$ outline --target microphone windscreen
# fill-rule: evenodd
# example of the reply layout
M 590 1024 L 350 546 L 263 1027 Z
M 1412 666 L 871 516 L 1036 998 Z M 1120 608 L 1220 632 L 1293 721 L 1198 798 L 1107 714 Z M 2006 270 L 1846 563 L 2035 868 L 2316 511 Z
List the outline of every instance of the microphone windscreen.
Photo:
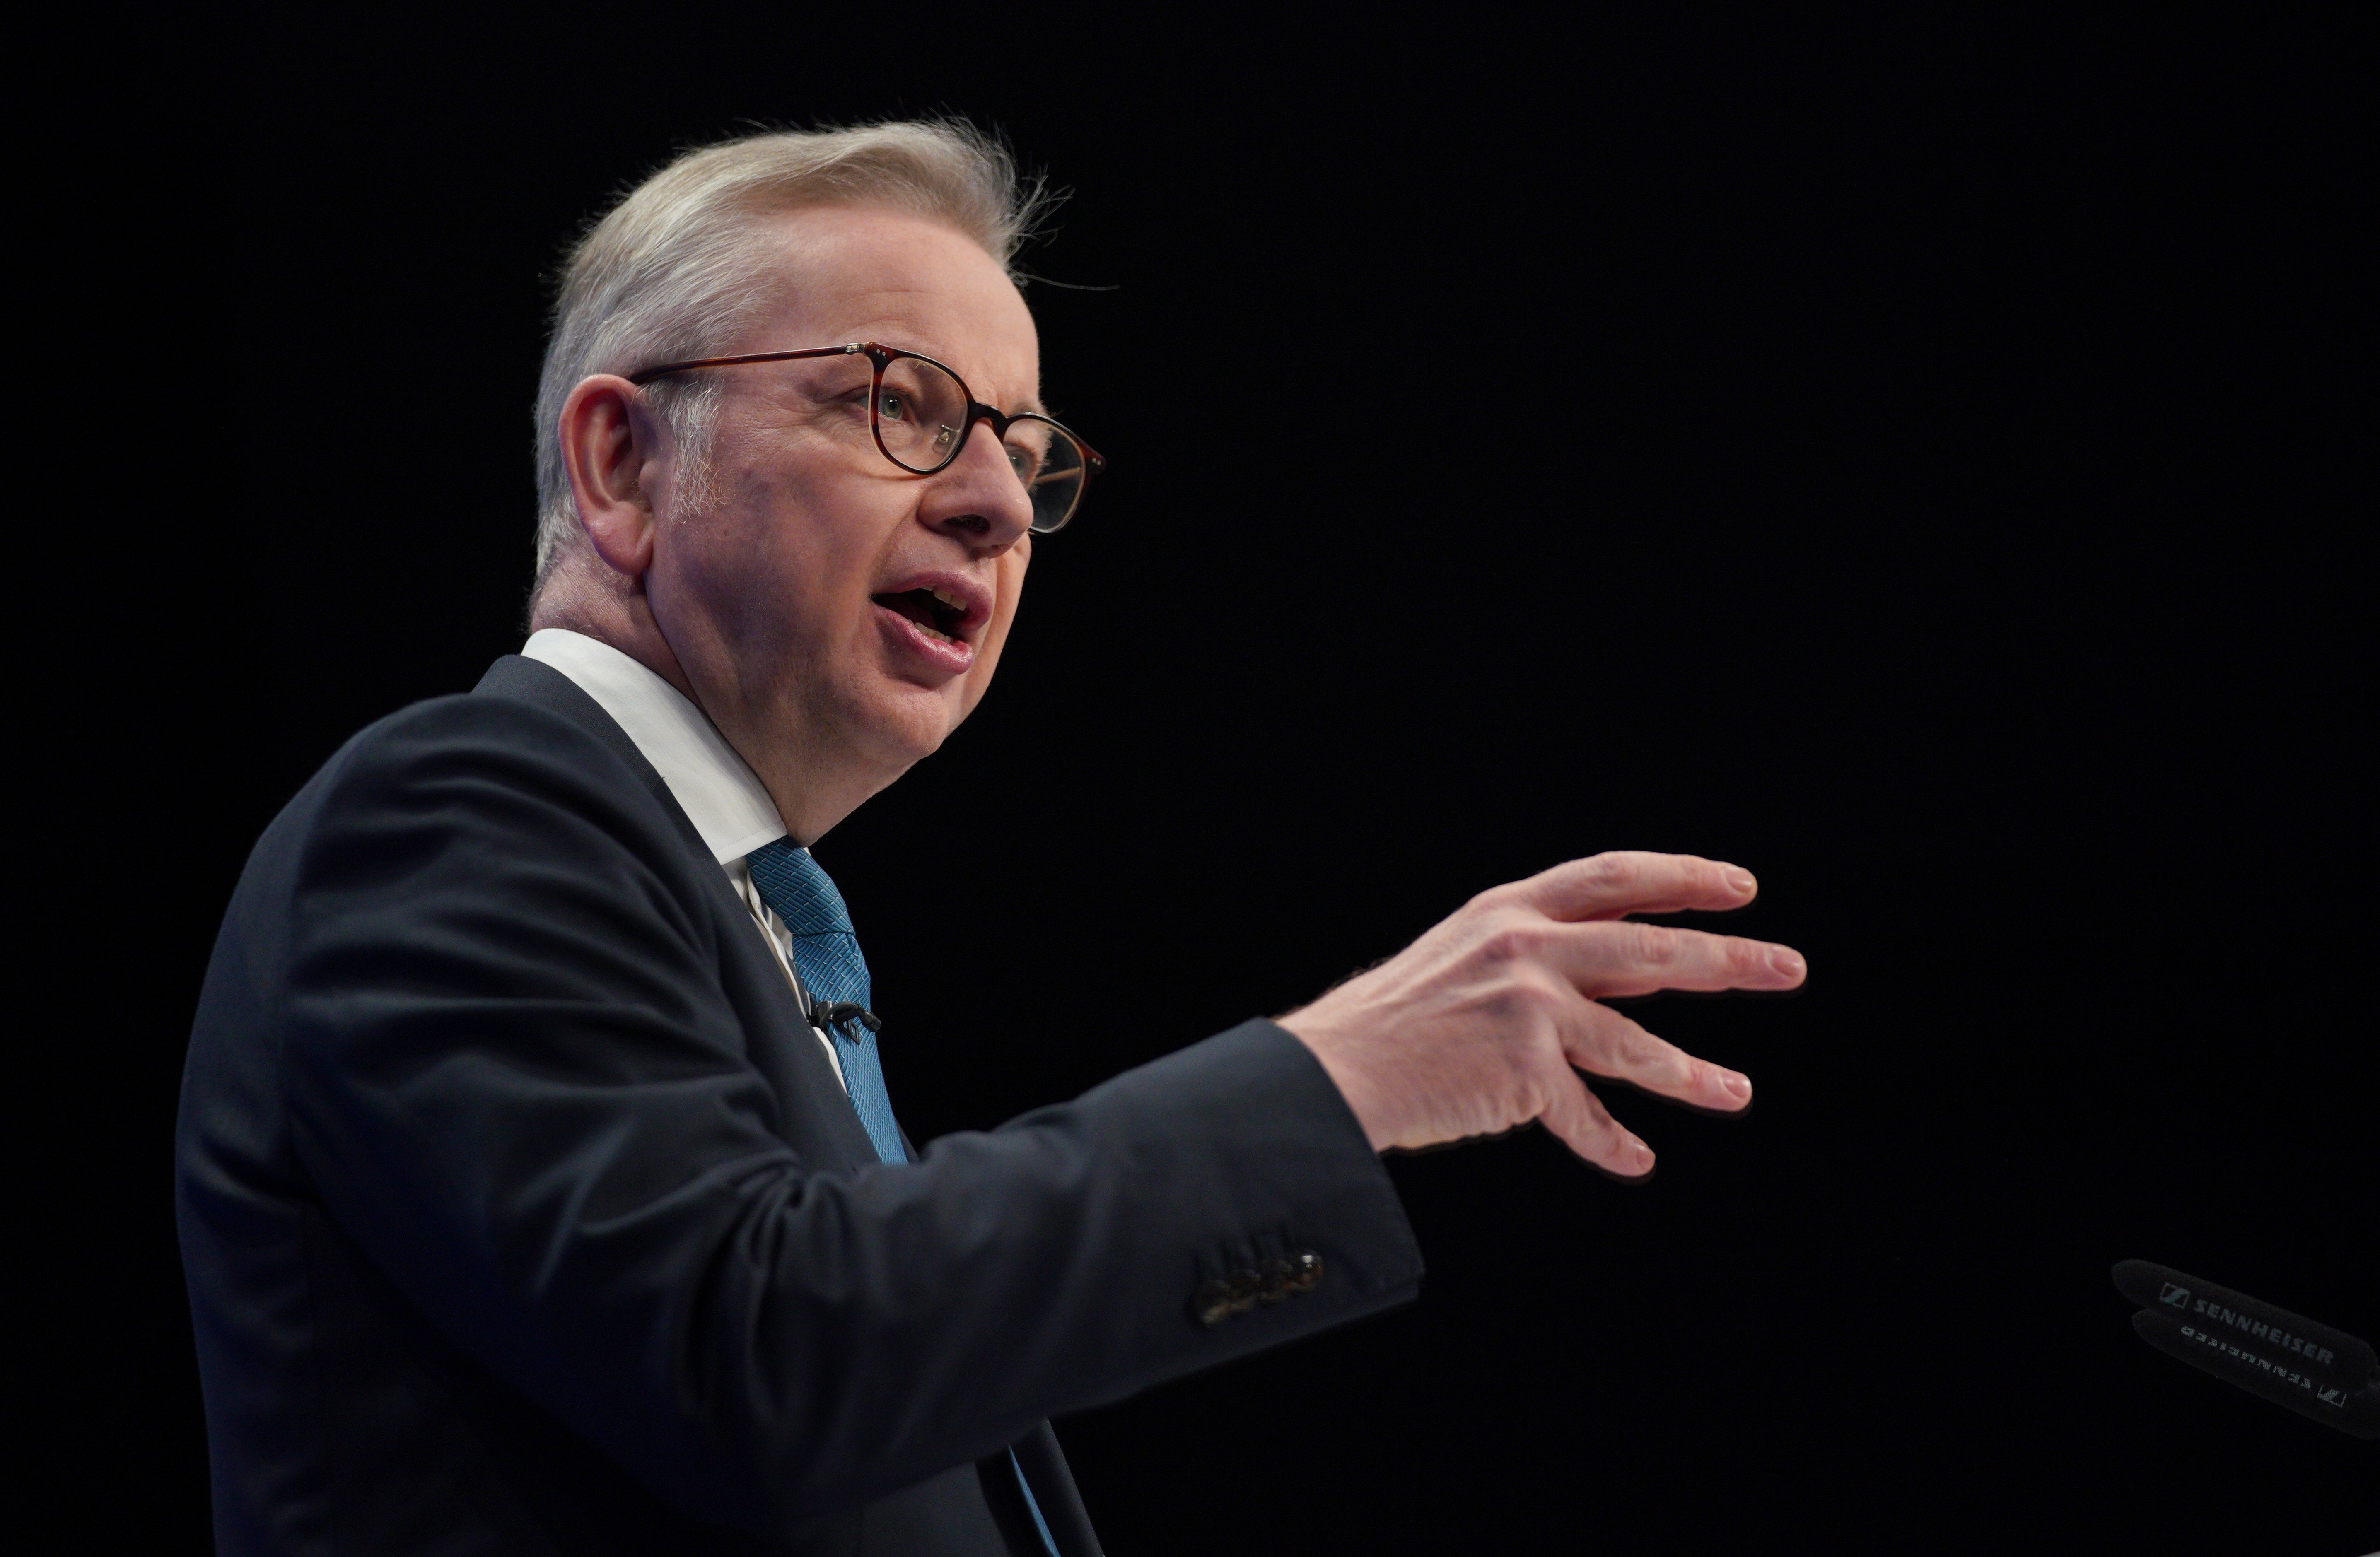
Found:
M 2318 1380 L 2291 1364 L 2255 1355 L 2190 1321 L 2146 1310 L 2132 1315 L 2132 1326 L 2141 1339 L 2164 1353 L 2296 1413 L 2361 1439 L 2380 1439 L 2380 1391 L 2350 1390 L 2336 1382 Z
M 2247 1295 L 2146 1261 L 2128 1260 L 2112 1268 L 2116 1286 L 2124 1296 L 2145 1310 L 2221 1336 L 2224 1340 L 2352 1392 L 2380 1385 L 2380 1361 L 2371 1345 L 2351 1334 Z

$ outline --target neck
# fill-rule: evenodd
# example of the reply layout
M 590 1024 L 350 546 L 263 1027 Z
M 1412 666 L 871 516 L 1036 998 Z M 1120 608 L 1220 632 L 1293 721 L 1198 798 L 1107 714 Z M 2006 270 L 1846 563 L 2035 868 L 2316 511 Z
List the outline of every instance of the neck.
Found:
M 550 628 L 568 630 L 601 641 L 645 665 L 699 706 L 703 704 L 653 615 L 641 578 L 624 579 L 581 548 L 564 557 L 540 586 L 531 607 L 529 627 L 532 633 Z
M 530 611 L 529 631 L 555 628 L 576 632 L 619 650 L 659 675 L 698 707 L 759 779 L 795 844 L 811 844 L 900 774 L 875 775 L 869 766 L 812 740 L 797 710 L 740 695 L 732 680 L 706 694 L 661 629 L 640 579 L 625 580 L 594 559 L 579 555 L 562 560 L 538 593 Z

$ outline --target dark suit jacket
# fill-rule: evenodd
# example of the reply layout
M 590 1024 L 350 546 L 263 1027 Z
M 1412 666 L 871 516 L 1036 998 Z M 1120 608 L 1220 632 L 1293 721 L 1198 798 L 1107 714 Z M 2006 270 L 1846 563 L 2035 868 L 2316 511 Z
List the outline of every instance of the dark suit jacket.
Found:
M 913 1164 L 881 1166 L 762 935 L 657 774 L 596 703 L 550 667 L 508 656 L 468 694 L 417 705 L 358 734 L 304 788 L 259 840 L 222 926 L 195 1023 L 177 1128 L 177 1208 L 204 1387 L 218 1545 L 225 1553 L 990 1553 L 1036 1551 L 1006 1455 L 1014 1444 L 1066 1557 L 1099 1550 L 1048 1420 L 1411 1298 L 1422 1264 L 1390 1183 L 1337 1090 L 1301 1043 L 1255 1020 L 997 1129 L 939 1138 Z M 1283 1296 L 1271 1260 L 1320 1256 L 1313 1289 Z M 1238 1275 L 1242 1310 L 1216 1322 L 1210 1285 Z M 1249 1272 L 1270 1269 L 1270 1300 L 1248 1302 Z

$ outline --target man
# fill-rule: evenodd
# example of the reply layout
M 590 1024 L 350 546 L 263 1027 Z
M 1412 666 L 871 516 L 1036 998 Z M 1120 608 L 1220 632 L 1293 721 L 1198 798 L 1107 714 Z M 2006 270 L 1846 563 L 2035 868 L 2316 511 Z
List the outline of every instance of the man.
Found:
M 1656 1040 L 1595 999 L 1665 988 L 1788 988 L 1803 972 L 1785 948 L 1623 921 L 1626 912 L 1740 907 L 1754 891 L 1744 872 L 1685 856 L 1604 855 L 1486 893 L 1403 953 L 1278 1021 L 1255 1020 L 1000 1129 L 914 1145 L 896 1129 L 878 1063 L 866 961 L 810 843 L 941 742 L 984 695 L 1017 606 L 1034 540 L 1070 521 L 1099 461 L 1077 435 L 1039 415 L 1035 327 L 1005 266 L 1029 215 L 1002 155 L 961 127 L 911 125 L 747 139 L 688 155 L 631 194 L 587 236 L 565 275 L 540 400 L 540 561 L 529 642 L 467 694 L 410 707 L 358 735 L 311 780 L 261 839 L 226 916 L 195 1025 L 179 1129 L 179 1206 L 206 1400 L 223 1551 L 1092 1553 L 1099 1547 L 1046 1420 L 1411 1298 L 1422 1264 L 1378 1153 L 1544 1123 L 1592 1164 L 1641 1177 L 1651 1154 L 1597 1105 L 1573 1065 L 1716 1109 L 1742 1106 L 1749 1084 Z

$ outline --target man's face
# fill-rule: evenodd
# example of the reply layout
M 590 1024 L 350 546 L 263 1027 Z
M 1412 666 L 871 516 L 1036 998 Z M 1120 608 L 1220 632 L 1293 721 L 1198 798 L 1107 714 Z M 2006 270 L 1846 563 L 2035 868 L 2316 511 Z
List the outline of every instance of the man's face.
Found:
M 917 477 L 890 463 L 869 436 L 869 359 L 839 354 L 829 358 L 716 368 L 721 394 L 707 499 L 694 513 L 663 509 L 647 587 L 655 620 L 705 709 L 747 757 L 770 749 L 802 767 L 881 772 L 879 789 L 941 743 L 987 690 L 1018 600 L 1029 556 L 1030 505 L 989 424 L 977 424 L 954 464 L 932 477 Z M 756 323 L 721 356 L 872 341 L 930 356 L 959 372 L 977 399 L 1009 412 L 1038 408 L 1038 345 L 1029 311 L 997 263 L 972 241 L 940 223 L 884 210 L 818 209 L 775 218 L 771 230 L 778 280 Z M 937 612 L 920 591 L 937 591 L 964 610 Z

